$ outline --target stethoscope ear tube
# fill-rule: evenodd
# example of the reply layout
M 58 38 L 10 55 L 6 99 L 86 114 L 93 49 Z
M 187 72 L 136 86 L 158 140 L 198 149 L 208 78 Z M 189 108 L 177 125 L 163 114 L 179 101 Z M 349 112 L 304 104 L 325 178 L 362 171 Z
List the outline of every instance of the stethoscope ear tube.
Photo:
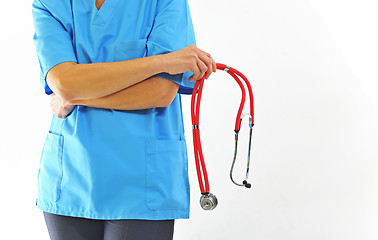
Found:
M 226 71 L 228 73 L 233 77 L 240 87 L 242 93 L 242 97 L 235 123 L 235 149 L 234 156 L 230 172 L 230 176 L 231 180 L 235 185 L 251 188 L 251 184 L 247 182 L 249 174 L 250 159 L 251 155 L 252 136 L 252 132 L 254 124 L 254 109 L 253 94 L 251 86 L 247 78 L 241 73 L 235 69 L 224 64 L 216 63 L 217 69 Z M 191 114 L 193 129 L 193 138 L 194 152 L 197 174 L 200 188 L 202 196 L 201 195 L 200 201 L 201 207 L 205 210 L 212 210 L 218 205 L 218 201 L 214 194 L 210 193 L 209 181 L 205 164 L 201 145 L 199 125 L 199 113 L 202 94 L 203 87 L 205 80 L 205 75 L 201 80 L 197 81 L 192 92 L 191 105 Z M 249 142 L 248 157 L 246 175 L 242 183 L 235 182 L 233 178 L 233 171 L 237 155 L 238 137 L 242 121 L 245 116 L 249 116 L 249 128 L 250 126 Z M 250 112 L 246 114 L 242 114 L 246 96 L 245 87 L 240 79 L 241 77 L 247 86 L 250 102 Z M 204 181 L 206 185 L 202 185 Z

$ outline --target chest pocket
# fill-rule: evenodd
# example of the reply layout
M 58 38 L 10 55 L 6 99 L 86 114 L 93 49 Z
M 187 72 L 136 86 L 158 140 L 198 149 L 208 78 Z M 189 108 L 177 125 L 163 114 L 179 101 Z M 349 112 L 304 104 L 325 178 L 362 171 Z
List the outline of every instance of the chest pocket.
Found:
M 119 61 L 123 61 L 130 60 L 132 59 L 145 57 L 147 52 L 147 46 L 146 48 L 147 39 L 138 39 L 140 40 L 136 40 L 121 42 L 116 43 L 115 50 L 115 55 L 114 53 L 115 58 L 114 60 L 115 62 Z

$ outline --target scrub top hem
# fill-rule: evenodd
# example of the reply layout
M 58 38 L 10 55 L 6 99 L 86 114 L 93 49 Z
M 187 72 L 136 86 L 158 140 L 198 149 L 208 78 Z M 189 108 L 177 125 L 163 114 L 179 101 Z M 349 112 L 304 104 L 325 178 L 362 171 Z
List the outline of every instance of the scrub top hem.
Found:
M 114 220 L 129 219 L 152 220 L 160 220 L 183 219 L 189 219 L 189 209 L 173 210 L 168 210 L 154 211 L 150 213 L 147 213 L 143 215 L 139 213 L 133 214 L 134 213 L 129 213 L 114 215 L 100 215 L 86 212 L 76 211 L 73 212 L 68 210 L 62 209 L 52 208 L 46 207 L 40 204 L 37 204 L 38 209 L 42 210 L 42 211 L 54 214 L 67 216 L 84 218 L 102 220 Z

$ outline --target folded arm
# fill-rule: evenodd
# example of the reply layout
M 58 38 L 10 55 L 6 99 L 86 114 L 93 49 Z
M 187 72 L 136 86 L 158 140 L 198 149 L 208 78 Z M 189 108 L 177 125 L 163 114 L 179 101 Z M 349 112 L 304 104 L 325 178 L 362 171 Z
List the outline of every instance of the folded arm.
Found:
M 82 64 L 78 64 L 74 62 L 66 62 L 59 64 L 51 69 L 48 73 L 46 79 L 49 86 L 55 94 L 59 96 L 64 101 L 83 99 L 91 99 L 103 97 L 129 87 L 142 81 L 158 73 L 163 71 L 162 66 L 158 64 L 160 56 L 154 56 L 150 57 L 140 58 L 127 61 L 117 62 Z
M 199 49 L 194 44 L 187 47 L 171 53 L 136 59 L 120 62 L 81 64 L 77 64 L 73 62 L 65 62 L 54 67 L 47 73 L 47 82 L 54 93 L 51 97 L 51 107 L 54 114 L 58 117 L 64 118 L 69 114 L 72 109 L 72 105 L 82 105 L 99 108 L 123 110 L 131 110 L 152 108 L 159 107 L 166 107 L 170 105 L 177 93 L 179 85 L 169 80 L 152 76 L 158 73 L 165 72 L 172 74 L 182 73 L 188 71 L 192 71 L 193 75 L 188 80 L 195 81 L 201 79 L 204 75 L 207 79 L 216 68 L 215 62 L 209 54 Z
M 190 80 L 195 81 L 201 79 L 206 73 L 206 78 L 210 77 L 211 72 L 216 69 L 215 62 L 209 54 L 199 49 L 194 44 L 180 50 L 166 54 L 152 56 L 117 62 L 78 64 L 74 62 L 64 62 L 53 67 L 47 74 L 46 80 L 52 91 L 64 101 L 84 99 L 97 99 L 117 92 L 141 82 L 152 76 L 162 72 L 166 72 L 172 74 L 176 74 L 191 71 L 194 73 Z
M 75 100 L 67 101 L 67 104 L 74 105 L 81 105 L 98 108 L 103 108 L 119 110 L 135 110 L 152 108 L 159 107 L 168 107 L 176 96 L 179 86 L 179 85 L 169 80 L 157 77 L 152 77 L 148 79 L 132 86 L 112 94 L 99 98 L 93 99 L 89 99 Z

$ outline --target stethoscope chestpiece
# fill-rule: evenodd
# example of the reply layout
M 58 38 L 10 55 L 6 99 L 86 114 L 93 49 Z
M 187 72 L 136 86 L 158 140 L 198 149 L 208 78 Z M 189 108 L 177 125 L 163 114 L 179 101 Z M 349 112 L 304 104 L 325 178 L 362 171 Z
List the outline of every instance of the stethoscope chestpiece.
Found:
M 218 202 L 218 201 L 215 195 L 211 193 L 207 192 L 208 193 L 203 193 L 200 199 L 200 203 L 201 207 L 205 210 L 212 210 L 217 206 Z

